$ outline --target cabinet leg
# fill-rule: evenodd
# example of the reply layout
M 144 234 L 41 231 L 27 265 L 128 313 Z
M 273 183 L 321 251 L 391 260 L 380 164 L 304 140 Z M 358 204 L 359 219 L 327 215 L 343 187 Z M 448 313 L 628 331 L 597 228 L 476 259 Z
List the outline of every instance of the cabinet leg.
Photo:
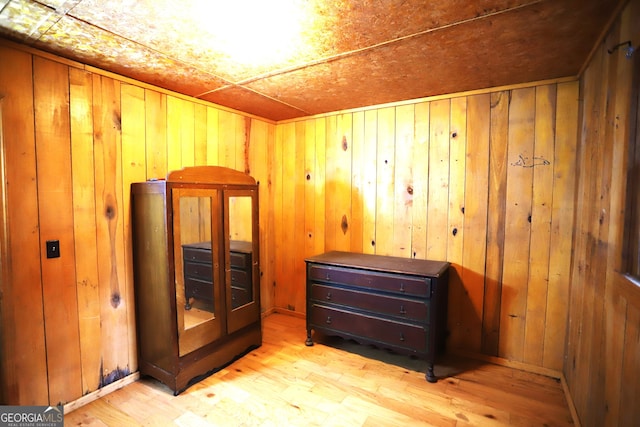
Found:
M 425 376 L 427 381 L 431 383 L 435 383 L 437 382 L 437 378 L 434 373 L 434 364 L 432 363 L 430 363 L 427 368 L 427 371 Z
M 305 342 L 305 345 L 308 346 L 313 346 L 314 344 L 311 335 L 311 330 L 307 330 L 307 338 Z

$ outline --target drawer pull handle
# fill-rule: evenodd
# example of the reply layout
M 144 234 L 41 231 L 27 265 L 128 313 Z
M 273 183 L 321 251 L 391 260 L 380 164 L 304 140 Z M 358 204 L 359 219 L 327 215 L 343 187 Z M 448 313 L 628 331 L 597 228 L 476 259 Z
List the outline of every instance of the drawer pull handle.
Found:
M 327 281 L 330 280 L 330 275 L 328 272 L 326 275 L 326 279 Z
M 404 334 L 402 333 L 400 333 L 400 341 L 404 342 L 405 340 Z
M 332 297 L 331 292 L 328 292 L 326 298 L 326 300 L 331 300 Z
M 326 322 L 327 324 L 331 324 L 331 316 L 327 316 Z
M 404 283 L 400 283 L 400 292 L 403 292 L 404 294 L 405 290 Z
M 400 310 L 400 314 L 404 314 L 402 315 L 406 314 L 406 309 L 405 311 L 404 305 L 401 305 Z

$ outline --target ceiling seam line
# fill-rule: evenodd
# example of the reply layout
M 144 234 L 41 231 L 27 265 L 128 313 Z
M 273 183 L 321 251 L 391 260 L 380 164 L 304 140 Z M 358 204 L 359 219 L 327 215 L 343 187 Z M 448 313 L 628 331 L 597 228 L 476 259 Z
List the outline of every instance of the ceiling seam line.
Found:
M 450 23 L 436 28 L 432 28 L 404 36 L 378 43 L 372 45 L 312 61 L 296 66 L 286 68 L 236 82 L 235 85 L 245 85 L 260 80 L 305 69 L 314 66 L 332 62 L 345 58 L 357 55 L 364 52 L 397 43 L 431 33 L 455 27 L 456 26 L 489 18 L 542 3 L 547 0 L 536 0 L 529 3 L 498 11 L 487 14 Z
M 200 98 L 205 95 L 226 89 L 231 87 L 235 87 L 252 92 L 260 96 L 264 97 L 280 104 L 285 105 L 293 109 L 301 112 L 307 115 L 311 115 L 312 113 L 283 101 L 272 97 L 263 93 L 247 87 L 240 86 L 236 84 L 232 84 L 226 86 L 208 91 L 198 95 L 194 96 L 196 98 Z

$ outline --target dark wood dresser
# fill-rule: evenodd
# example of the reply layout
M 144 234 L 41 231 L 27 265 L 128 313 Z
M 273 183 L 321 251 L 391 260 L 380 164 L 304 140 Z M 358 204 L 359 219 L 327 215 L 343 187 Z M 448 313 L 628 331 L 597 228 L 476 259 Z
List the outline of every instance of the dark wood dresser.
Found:
M 194 299 L 199 300 L 206 304 L 213 304 L 213 295 L 211 242 L 201 242 L 182 245 L 183 251 L 185 294 L 185 309 L 189 310 Z M 252 269 L 251 242 L 230 240 L 231 300 L 233 309 L 239 307 L 252 301 Z
M 433 369 L 436 357 L 444 350 L 446 337 L 449 262 L 434 261 L 385 256 L 333 251 L 305 259 L 307 266 L 306 278 L 307 302 L 307 346 L 313 345 L 312 330 L 391 350 L 397 353 L 424 358 L 428 363 L 425 379 L 430 382 L 437 382 Z
M 213 291 L 211 242 L 199 242 L 201 243 L 186 244 L 182 245 L 183 251 L 184 274 L 185 294 L 185 309 L 190 310 L 193 299 L 200 300 L 207 304 L 213 304 Z

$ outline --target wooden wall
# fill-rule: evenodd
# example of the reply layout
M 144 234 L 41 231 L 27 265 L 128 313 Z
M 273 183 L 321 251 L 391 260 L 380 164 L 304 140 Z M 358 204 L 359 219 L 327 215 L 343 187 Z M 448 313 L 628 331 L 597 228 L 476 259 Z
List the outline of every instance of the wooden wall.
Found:
M 0 47 L 0 105 L 3 117 L 4 166 L 2 252 L 10 262 L 3 265 L 0 292 L 0 397 L 4 403 L 29 404 L 68 402 L 136 368 L 128 197 L 128 184 L 189 165 L 218 164 L 248 171 L 260 181 L 262 290 L 264 311 L 274 309 L 302 316 L 305 310 L 304 257 L 333 249 L 446 260 L 453 264 L 449 313 L 451 350 L 497 357 L 552 373 L 562 371 L 584 425 L 620 425 L 637 418 L 638 382 L 634 380 L 640 372 L 640 299 L 637 288 L 617 274 L 622 232 L 625 142 L 631 72 L 622 54 L 608 55 L 607 46 L 633 37 L 637 46 L 638 0 L 632 0 L 603 44 L 599 46 L 580 80 L 564 79 L 332 114 L 275 124 L 222 109 L 1 41 Z M 44 258 L 44 242 L 59 238 L 62 256 L 54 260 Z
M 617 45 L 631 40 L 634 47 L 640 46 L 640 1 L 632 0 L 627 6 L 602 43 L 598 46 L 581 79 L 582 116 L 578 152 L 579 175 L 576 204 L 577 212 L 571 290 L 566 356 L 564 370 L 568 386 L 583 426 L 636 426 L 640 420 L 640 322 L 640 287 L 620 275 L 625 204 L 626 171 L 630 134 L 630 99 L 633 75 L 640 83 L 640 53 L 636 51 L 633 60 L 626 59 L 623 47 L 609 55 L 608 50 Z
M 0 397 L 5 404 L 52 404 L 69 402 L 137 370 L 135 322 L 132 276 L 129 189 L 132 182 L 165 177 L 168 171 L 192 165 L 222 165 L 248 172 L 260 182 L 262 281 L 263 308 L 273 307 L 273 290 L 267 226 L 272 222 L 269 151 L 275 140 L 275 124 L 181 97 L 76 64 L 0 41 L 0 91 L 4 153 L 3 222 L 3 258 L 0 294 Z M 45 241 L 60 240 L 60 258 L 46 259 Z
M 455 269 L 450 285 L 449 326 L 449 349 L 494 356 L 560 373 L 562 367 L 568 306 L 574 202 L 579 86 L 577 81 L 569 80 L 456 96 L 279 123 L 276 130 L 274 187 L 276 307 L 298 313 L 305 313 L 305 257 L 328 250 L 341 250 L 450 261 Z

